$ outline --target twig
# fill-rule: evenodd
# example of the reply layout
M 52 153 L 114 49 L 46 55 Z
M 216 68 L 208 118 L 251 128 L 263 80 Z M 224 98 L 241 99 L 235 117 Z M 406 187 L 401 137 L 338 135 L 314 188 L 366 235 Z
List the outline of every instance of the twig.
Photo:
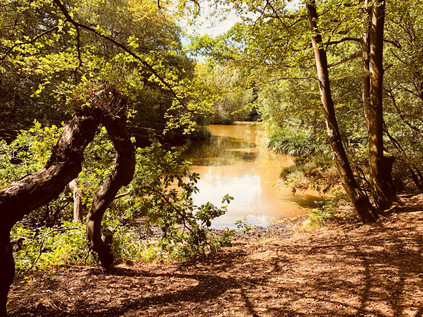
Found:
M 327 245 L 313 246 L 307 251 L 310 252 L 315 249 L 327 248 L 338 247 L 343 247 L 347 245 L 345 244 L 335 244 L 331 245 Z
M 339 40 L 335 41 L 329 41 L 323 44 L 327 46 L 330 45 L 334 45 L 342 43 L 348 41 L 352 41 L 357 43 L 361 43 L 361 40 L 358 38 L 348 37 L 346 37 Z
M 24 45 L 33 43 L 42 37 L 58 29 L 58 26 L 55 26 L 50 29 L 45 31 L 31 39 L 27 41 L 23 42 L 16 43 L 7 50 L 0 60 L 0 63 L 3 63 L 5 59 L 16 47 Z
M 272 10 L 276 17 L 280 22 L 289 34 L 292 35 L 292 33 L 291 31 L 286 25 L 279 14 L 274 7 L 269 1 L 270 0 L 266 0 L 266 5 L 268 5 Z
M 184 220 L 182 226 L 187 229 L 192 233 L 190 234 L 194 234 L 194 232 L 185 224 L 185 220 L 187 217 L 179 211 L 169 199 L 161 192 L 151 187 L 143 187 L 144 189 L 148 189 L 157 194 L 161 196 L 170 207 Z
M 361 52 L 358 52 L 335 62 L 328 65 L 328 68 L 336 66 L 352 60 L 357 58 L 361 57 Z
M 39 249 L 39 253 L 38 256 L 31 266 L 22 273 L 24 275 L 32 269 L 33 269 L 36 264 L 40 258 L 41 257 L 44 244 L 47 237 L 49 235 L 54 232 L 59 231 L 65 232 L 66 231 L 76 230 L 80 230 L 80 228 L 76 228 L 74 227 L 72 228 L 66 228 L 54 229 L 48 232 L 44 235 Z
M 114 200 L 116 200 L 124 197 L 130 195 L 131 191 L 129 190 L 126 192 L 115 196 Z
M 81 53 L 81 48 L 80 35 L 80 31 L 79 27 L 76 27 L 77 37 L 76 35 L 77 45 L 77 49 L 78 59 L 79 63 L 75 70 L 75 76 L 77 79 L 77 73 L 80 68 L 81 68 L 83 63 Z

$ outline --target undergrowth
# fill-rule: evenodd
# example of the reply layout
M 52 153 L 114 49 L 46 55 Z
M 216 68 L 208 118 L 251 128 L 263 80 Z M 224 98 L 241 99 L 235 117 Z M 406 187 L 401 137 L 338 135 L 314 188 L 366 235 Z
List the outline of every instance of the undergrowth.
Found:
M 283 154 L 295 157 L 295 164 L 283 169 L 280 176 L 287 186 L 289 186 L 294 194 L 299 190 L 306 190 L 311 189 L 316 190 L 324 194 L 329 192 L 334 189 L 339 182 L 339 177 L 333 162 L 332 156 L 329 145 L 327 143 L 326 138 L 321 138 L 314 136 L 311 132 L 304 130 L 304 131 L 280 128 L 271 134 L 269 138 L 268 147 L 274 151 Z
M 357 215 L 353 212 L 349 211 L 345 207 L 346 202 L 338 197 L 334 198 L 329 198 L 322 200 L 316 201 L 315 203 L 317 206 L 309 211 L 306 220 L 298 227 L 299 231 L 312 231 L 322 227 L 330 223 L 335 222 L 339 222 L 346 223 L 344 222 L 355 223 L 359 221 Z
M 210 203 L 195 205 L 192 197 L 197 191 L 198 174 L 190 172 L 188 168 L 189 163 L 182 160 L 180 153 L 168 148 L 153 140 L 150 146 L 136 149 L 137 164 L 133 182 L 121 190 L 103 218 L 102 231 L 105 241 L 109 241 L 114 255 L 115 263 L 130 263 L 142 260 L 184 260 L 193 256 L 209 254 L 229 244 L 234 234 L 233 230 L 223 231 L 218 234 L 211 229 L 212 220 L 224 214 L 229 203 L 233 198 L 226 194 L 222 201 L 223 206 L 218 207 Z M 18 274 L 24 275 L 30 271 L 46 270 L 54 266 L 97 263 L 97 259 L 87 247 L 85 225 L 72 222 L 73 199 L 70 193 L 64 192 L 56 200 L 45 206 L 34 211 L 13 227 L 11 234 Z M 21 132 L 13 143 L 0 142 L 0 188 L 5 187 L 12 182 L 27 176 L 43 166 L 49 155 L 48 149 L 53 146 L 61 130 L 60 126 L 44 127 L 36 122 L 34 128 Z M 103 127 L 85 151 L 85 163 L 77 181 L 82 193 L 82 208 L 85 215 L 91 207 L 92 199 L 112 168 L 115 154 L 112 143 L 107 137 L 106 131 Z

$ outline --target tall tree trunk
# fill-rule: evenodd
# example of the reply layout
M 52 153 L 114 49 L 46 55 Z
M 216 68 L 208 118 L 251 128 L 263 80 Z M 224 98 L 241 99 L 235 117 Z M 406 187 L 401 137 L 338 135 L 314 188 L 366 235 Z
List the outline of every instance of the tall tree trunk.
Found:
M 328 70 L 327 56 L 322 44 L 322 39 L 317 24 L 318 18 L 315 1 L 307 1 L 306 6 L 309 23 L 312 34 L 312 41 L 319 83 L 319 89 L 321 100 L 323 106 L 327 129 L 327 133 L 334 156 L 337 168 L 340 175 L 343 186 L 349 198 L 353 204 L 356 210 L 363 222 L 371 222 L 377 220 L 377 215 L 372 211 L 372 207 L 366 195 L 362 192 L 355 179 L 353 174 L 343 145 L 336 118 L 333 100 L 331 94 L 330 84 Z
M 379 210 L 385 209 L 389 207 L 395 197 L 395 191 L 392 179 L 392 171 L 393 157 L 384 157 L 383 134 L 383 41 L 385 10 L 385 0 L 373 0 L 370 12 L 369 28 L 368 35 L 363 37 L 363 68 L 368 67 L 368 78 L 366 84 L 363 78 L 363 94 L 364 110 L 368 125 L 369 147 L 369 161 L 372 190 L 375 203 Z M 368 60 L 364 61 L 367 54 Z
M 369 0 L 364 0 L 363 11 L 364 9 L 361 44 L 362 48 L 362 73 L 363 71 L 362 80 L 362 97 L 363 107 L 366 124 L 367 129 L 369 129 L 369 122 L 370 96 L 370 73 L 369 69 L 370 57 L 370 42 L 369 38 L 371 10 L 371 6 L 369 6 Z
M 87 216 L 87 237 L 89 242 L 90 248 L 98 254 L 102 266 L 107 269 L 111 267 L 113 263 L 113 256 L 109 244 L 102 240 L 101 231 L 101 224 L 103 216 L 107 208 L 114 199 L 117 193 L 121 187 L 130 183 L 132 179 L 135 168 L 135 151 L 126 128 L 126 117 L 123 104 L 125 102 L 117 93 L 109 103 L 102 103 L 105 116 L 103 123 L 113 144 L 116 151 L 116 158 L 114 168 L 100 189 L 96 193 L 90 210 Z
M 101 110 L 94 108 L 86 108 L 77 113 L 73 119 L 65 126 L 51 155 L 44 168 L 33 174 L 19 181 L 14 183 L 0 191 L 0 259 L 3 269 L 0 275 L 0 315 L 6 315 L 6 308 L 7 296 L 9 289 L 14 277 L 14 264 L 12 250 L 10 243 L 10 230 L 17 221 L 21 220 L 23 216 L 55 199 L 65 188 L 70 181 L 78 176 L 82 168 L 83 154 L 85 148 L 93 139 L 101 119 Z

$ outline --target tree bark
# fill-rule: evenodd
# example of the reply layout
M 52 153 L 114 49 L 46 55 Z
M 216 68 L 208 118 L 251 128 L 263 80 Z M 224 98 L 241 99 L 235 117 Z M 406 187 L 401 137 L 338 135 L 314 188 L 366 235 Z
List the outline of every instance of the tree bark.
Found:
M 369 144 L 369 160 L 372 189 L 375 203 L 377 207 L 381 210 L 388 208 L 395 197 L 395 192 L 391 176 L 392 168 L 392 158 L 384 157 L 383 134 L 383 44 L 385 11 L 385 0 L 373 0 L 372 3 L 370 24 L 369 37 L 369 73 L 370 77 L 369 94 L 369 103 L 364 104 L 367 109 Z
M 367 129 L 369 129 L 369 121 L 370 95 L 370 73 L 369 69 L 370 57 L 370 45 L 369 36 L 370 24 L 371 8 L 369 5 L 369 0 L 364 0 L 364 5 L 363 9 L 364 11 L 362 31 L 362 38 L 361 42 L 362 50 L 362 69 L 363 73 L 362 78 L 362 97 L 363 107 L 366 124 Z
M 10 243 L 10 230 L 17 221 L 21 220 L 23 216 L 55 199 L 65 188 L 70 181 L 78 176 L 82 168 L 83 154 L 85 148 L 93 139 L 101 119 L 101 110 L 94 108 L 85 108 L 77 113 L 73 119 L 65 126 L 51 155 L 44 168 L 33 174 L 0 190 L 0 258 L 5 269 L 0 275 L 0 315 L 6 315 L 6 308 L 7 296 L 9 289 L 14 277 L 14 264 L 12 250 Z
M 116 151 L 116 158 L 114 168 L 100 189 L 96 193 L 90 210 L 87 216 L 87 237 L 89 242 L 90 248 L 98 254 L 100 262 L 104 268 L 109 269 L 113 264 L 113 256 L 109 245 L 102 239 L 101 232 L 101 224 L 103 216 L 107 208 L 114 199 L 120 188 L 130 183 L 133 177 L 135 169 L 135 151 L 126 128 L 126 117 L 123 105 L 125 101 L 120 96 L 116 94 L 109 103 L 102 103 L 105 115 L 103 123 L 113 144 Z
M 355 179 L 351 168 L 343 145 L 336 118 L 334 105 L 331 93 L 327 59 L 326 53 L 323 47 L 322 38 L 317 25 L 318 17 L 315 1 L 307 1 L 306 6 L 309 23 L 312 34 L 312 42 L 319 83 L 319 90 L 327 127 L 327 133 L 334 156 L 337 168 L 340 175 L 343 186 L 349 198 L 353 204 L 356 210 L 363 222 L 371 222 L 377 220 L 377 215 L 373 210 L 367 196 L 362 192 Z
M 13 281 L 15 273 L 15 265 L 13 257 L 13 252 L 12 247 L 10 243 L 10 229 L 8 230 L 2 226 L 0 228 L 0 253 L 1 265 L 2 269 L 0 277 L 0 316 L 7 316 L 7 298 L 10 286 Z
M 10 243 L 10 231 L 14 224 L 31 211 L 46 204 L 59 195 L 72 180 L 76 178 L 82 169 L 83 153 L 86 147 L 93 139 L 100 123 L 104 123 L 117 151 L 117 157 L 114 170 L 94 198 L 93 206 L 87 221 L 87 234 L 94 250 L 98 252 L 103 265 L 110 266 L 113 260 L 109 247 L 104 254 L 99 250 L 105 245 L 101 239 L 101 219 L 108 206 L 121 186 L 129 183 L 132 179 L 135 167 L 135 160 L 134 149 L 126 130 L 125 105 L 118 93 L 112 89 L 104 89 L 95 93 L 90 103 L 93 105 L 77 112 L 73 119 L 66 125 L 44 168 L 0 191 L 0 255 L 5 269 L 0 276 L 0 315 L 7 315 L 6 305 L 8 292 L 14 277 L 14 263 L 12 249 Z

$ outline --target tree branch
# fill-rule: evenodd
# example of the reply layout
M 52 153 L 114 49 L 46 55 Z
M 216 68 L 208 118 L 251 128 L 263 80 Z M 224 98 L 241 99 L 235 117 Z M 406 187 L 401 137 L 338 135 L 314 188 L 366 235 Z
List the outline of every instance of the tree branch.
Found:
M 396 100 L 394 93 L 390 90 L 386 89 L 386 92 L 387 94 L 390 98 L 392 102 L 392 104 L 397 111 L 397 113 L 402 121 L 403 122 L 413 131 L 414 131 L 421 136 L 423 136 L 423 131 L 421 130 L 417 127 L 411 124 L 405 117 L 397 103 Z
M 51 234 L 55 232 L 64 232 L 74 230 L 81 230 L 81 229 L 76 227 L 72 227 L 70 228 L 61 228 L 53 229 L 44 234 L 43 238 L 39 247 L 39 250 L 37 258 L 34 261 L 31 266 L 22 273 L 22 275 L 26 275 L 30 270 L 34 268 L 41 256 L 43 252 L 44 243 L 46 242 L 47 237 Z
M 154 189 L 153 187 L 147 186 L 143 186 L 143 189 L 146 189 L 151 191 L 155 193 L 164 199 L 167 204 L 182 218 L 183 222 L 182 224 L 184 228 L 189 229 L 187 230 L 191 232 L 191 234 L 195 234 L 194 233 L 190 227 L 186 226 L 185 222 L 186 222 L 187 217 L 175 206 L 175 204 L 170 201 L 167 196 L 158 190 Z
M 152 66 L 131 50 L 124 45 L 119 42 L 115 40 L 111 37 L 101 33 L 95 29 L 87 25 L 78 22 L 72 18 L 68 10 L 60 0 L 52 0 L 58 6 L 60 10 L 66 18 L 66 22 L 73 24 L 77 28 L 81 28 L 86 30 L 110 42 L 124 51 L 137 60 L 150 71 L 153 75 L 157 77 L 162 84 L 167 88 L 168 88 L 181 105 L 185 105 L 183 102 L 173 89 L 173 87 L 161 76 L 159 74 Z
M 132 192 L 128 191 L 124 193 L 122 193 L 120 194 L 115 196 L 114 199 L 115 200 L 125 197 L 130 195 L 130 193 Z
M 357 52 L 347 57 L 337 61 L 328 65 L 329 68 L 332 67 L 339 65 L 352 60 L 361 57 L 361 52 Z
M 50 29 L 45 31 L 31 39 L 27 41 L 23 42 L 16 43 L 6 51 L 6 53 L 2 56 L 0 60 L 0 64 L 4 62 L 5 58 L 17 47 L 28 44 L 30 44 L 35 42 L 42 37 L 58 29 L 58 26 L 55 26 Z
M 76 27 L 77 37 L 76 35 L 77 45 L 77 49 L 78 59 L 79 63 L 76 69 L 75 70 L 75 74 L 77 75 L 78 70 L 81 68 L 83 63 L 81 53 L 81 48 L 80 35 L 80 31 L 79 27 Z
M 280 22 L 289 34 L 292 35 L 291 31 L 290 30 L 286 25 L 279 14 L 278 13 L 274 7 L 270 2 L 269 0 L 266 0 L 266 5 L 268 5 L 272 10 L 276 17 L 276 19 L 280 21 Z
M 361 43 L 361 39 L 357 38 L 350 37 L 346 37 L 339 40 L 335 41 L 329 41 L 323 44 L 326 46 L 331 45 L 341 44 L 340 43 L 348 41 L 352 41 L 354 42 Z
M 386 39 L 382 39 L 385 40 L 383 41 L 390 44 L 400 49 L 402 49 L 402 48 L 401 44 L 391 40 Z

